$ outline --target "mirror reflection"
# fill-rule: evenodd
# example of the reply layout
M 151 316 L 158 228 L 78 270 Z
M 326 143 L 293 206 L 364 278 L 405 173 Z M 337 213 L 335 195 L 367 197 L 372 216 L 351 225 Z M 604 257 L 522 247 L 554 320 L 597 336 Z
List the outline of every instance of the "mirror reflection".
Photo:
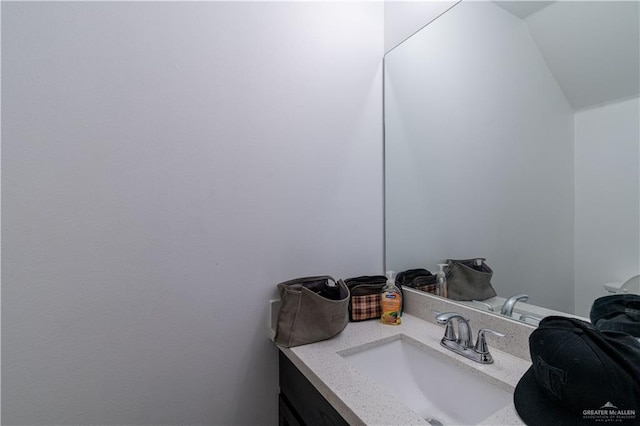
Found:
M 449 259 L 486 258 L 485 264 L 493 270 L 491 284 L 498 296 L 464 302 L 483 310 L 512 315 L 516 319 L 535 324 L 542 317 L 559 311 L 588 318 L 594 299 L 618 291 L 624 282 L 627 291 L 640 293 L 637 276 L 640 272 L 640 67 L 639 2 L 581 1 L 537 2 L 461 2 L 385 55 L 385 248 L 386 270 L 403 271 L 424 267 L 435 275 L 439 264 Z

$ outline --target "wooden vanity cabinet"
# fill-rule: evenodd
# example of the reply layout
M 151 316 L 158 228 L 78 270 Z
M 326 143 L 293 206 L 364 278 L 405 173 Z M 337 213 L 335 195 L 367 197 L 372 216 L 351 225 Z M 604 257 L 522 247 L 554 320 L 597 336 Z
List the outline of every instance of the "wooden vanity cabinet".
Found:
M 306 425 L 313 426 L 317 425 L 348 426 L 348 424 L 331 405 L 287 357 L 280 350 L 279 355 L 279 383 L 280 387 L 279 400 L 279 426 L 302 426 Z

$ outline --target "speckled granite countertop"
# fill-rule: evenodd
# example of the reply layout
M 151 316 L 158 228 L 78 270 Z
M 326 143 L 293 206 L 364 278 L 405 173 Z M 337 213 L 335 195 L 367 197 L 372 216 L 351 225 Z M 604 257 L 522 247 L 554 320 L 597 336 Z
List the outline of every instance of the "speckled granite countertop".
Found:
M 440 346 L 439 342 L 445 329 L 404 313 L 401 325 L 397 327 L 383 325 L 374 320 L 349 324 L 341 334 L 329 340 L 292 348 L 280 348 L 283 352 L 334 407 L 351 425 L 430 425 L 426 421 L 405 406 L 386 389 L 359 371 L 356 366 L 340 355 L 348 353 L 406 336 L 413 339 L 423 345 L 478 375 L 485 375 L 502 384 L 504 388 L 512 390 L 532 363 L 493 348 L 491 350 L 495 363 L 488 365 L 479 364 L 454 353 Z M 480 425 L 523 425 L 512 404 L 483 420 Z

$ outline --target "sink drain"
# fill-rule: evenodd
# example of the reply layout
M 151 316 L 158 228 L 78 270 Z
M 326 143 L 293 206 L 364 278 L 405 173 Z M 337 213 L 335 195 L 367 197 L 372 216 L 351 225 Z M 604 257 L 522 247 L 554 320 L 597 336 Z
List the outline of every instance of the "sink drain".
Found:
M 433 426 L 444 426 L 443 423 L 436 419 L 430 418 L 425 418 L 425 420 Z

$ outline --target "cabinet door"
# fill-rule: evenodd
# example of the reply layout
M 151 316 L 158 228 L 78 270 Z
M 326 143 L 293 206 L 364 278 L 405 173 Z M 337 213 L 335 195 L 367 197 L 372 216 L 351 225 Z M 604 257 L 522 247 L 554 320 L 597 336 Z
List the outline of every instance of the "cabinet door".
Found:
M 301 426 L 303 425 L 294 410 L 290 405 L 288 401 L 284 395 L 280 392 L 279 399 L 279 426 Z
M 284 396 L 284 402 L 290 403 L 285 407 L 291 410 L 294 419 L 299 419 L 300 425 L 317 425 L 348 426 L 348 424 L 332 406 L 281 351 L 279 354 L 279 375 L 281 398 Z M 280 418 L 284 417 L 281 410 Z M 282 400 L 280 407 L 282 411 Z

